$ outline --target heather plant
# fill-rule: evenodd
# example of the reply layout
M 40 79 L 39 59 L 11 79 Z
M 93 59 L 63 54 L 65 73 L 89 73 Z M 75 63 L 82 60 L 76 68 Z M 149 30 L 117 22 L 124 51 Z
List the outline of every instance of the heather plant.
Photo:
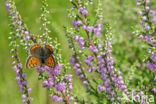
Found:
M 114 65 L 113 59 L 111 55 L 112 43 L 112 37 L 111 26 L 107 23 L 102 23 L 102 9 L 101 11 L 102 2 L 99 0 L 97 9 L 93 12 L 96 12 L 96 17 L 92 18 L 89 9 L 89 7 L 93 5 L 94 1 L 88 1 L 72 0 L 74 1 L 70 1 L 73 5 L 71 9 L 69 11 L 69 16 L 72 20 L 72 23 L 73 27 L 66 27 L 65 29 L 69 44 L 69 48 L 72 48 L 73 52 L 70 61 L 76 74 L 82 82 L 88 93 L 93 95 L 97 98 L 96 102 L 100 103 L 99 104 L 115 102 L 120 102 L 121 100 L 122 93 L 123 93 L 128 96 L 127 88 L 122 78 L 122 73 L 114 67 L 113 63 Z M 106 97 L 107 101 L 103 99 L 104 95 Z M 99 76 L 94 78 L 93 75 Z M 91 74 L 90 78 L 89 74 Z
M 67 1 L 71 4 L 71 8 L 67 10 L 68 12 L 68 17 L 70 20 L 70 26 L 62 25 L 66 39 L 67 39 L 69 49 L 72 51 L 71 54 L 67 54 L 70 58 L 70 60 L 67 60 L 62 57 L 61 45 L 58 39 L 52 35 L 51 30 L 48 26 L 52 23 L 48 19 L 49 13 L 47 0 L 41 0 L 42 5 L 41 10 L 40 22 L 41 22 L 40 30 L 39 34 L 35 34 L 30 31 L 27 26 L 24 22 L 20 14 L 17 9 L 15 4 L 15 0 L 6 0 L 5 6 L 7 7 L 10 22 L 9 25 L 11 31 L 9 36 L 10 42 L 10 52 L 13 62 L 12 61 L 13 68 L 16 74 L 17 83 L 19 87 L 19 91 L 21 94 L 21 101 L 25 104 L 29 104 L 33 103 L 33 95 L 32 97 L 33 90 L 29 86 L 29 82 L 27 81 L 27 77 L 26 70 L 31 70 L 25 68 L 25 60 L 24 64 L 20 59 L 21 55 L 20 49 L 22 49 L 26 55 L 25 59 L 30 56 L 30 49 L 33 45 L 38 44 L 44 45 L 46 44 L 51 46 L 54 51 L 53 55 L 55 60 L 55 67 L 51 68 L 45 65 L 41 66 L 35 68 L 38 75 L 38 80 L 42 81 L 42 87 L 47 89 L 48 93 L 48 97 L 52 99 L 55 103 L 74 104 L 142 104 L 154 104 L 155 100 L 154 95 L 156 91 L 155 83 L 156 77 L 156 36 L 155 38 L 156 30 L 156 13 L 149 0 L 137 0 L 136 5 L 141 8 L 138 12 L 139 18 L 139 25 L 137 23 L 133 33 L 143 42 L 140 42 L 146 46 L 147 54 L 141 59 L 145 59 L 140 63 L 136 58 L 133 65 L 129 68 L 127 73 L 123 73 L 120 67 L 118 67 L 120 63 L 116 63 L 112 54 L 113 42 L 113 37 L 115 33 L 113 33 L 113 29 L 110 23 L 106 22 L 104 18 L 105 10 L 103 9 L 103 5 L 104 1 L 100 0 L 71 0 Z M 152 75 L 153 79 L 149 77 L 148 81 L 141 81 L 137 83 L 131 83 L 136 81 L 137 76 L 139 77 L 138 73 L 142 73 L 144 76 L 139 76 L 141 77 Z M 80 94 L 74 93 L 74 91 L 79 91 L 76 86 L 79 85 L 84 88 L 87 94 L 84 98 L 80 95 L 85 92 L 80 92 Z M 73 82 L 73 76 L 77 78 L 77 82 Z M 146 64 L 146 66 L 142 66 L 138 64 Z M 124 1 L 120 0 L 120 5 Z M 49 100 L 46 104 L 50 104 Z M 142 69 L 138 71 L 137 68 Z M 73 70 L 74 74 L 70 72 Z
M 136 5 L 140 7 L 140 11 L 139 9 L 138 13 L 140 20 L 140 28 L 136 31 L 138 32 L 136 32 L 139 38 L 140 39 L 148 44 L 147 52 L 147 56 L 146 54 L 144 62 L 148 63 L 146 64 L 147 68 L 151 70 L 153 73 L 153 78 L 152 82 L 155 81 L 156 81 L 156 59 L 155 61 L 156 57 L 156 35 L 155 37 L 156 29 L 156 15 L 155 8 L 153 8 L 153 7 L 149 5 L 153 3 L 150 3 L 150 0 L 137 0 L 137 1 Z M 154 83 L 151 83 L 152 88 L 150 89 L 149 90 L 154 92 L 155 94 L 156 90 L 155 85 Z

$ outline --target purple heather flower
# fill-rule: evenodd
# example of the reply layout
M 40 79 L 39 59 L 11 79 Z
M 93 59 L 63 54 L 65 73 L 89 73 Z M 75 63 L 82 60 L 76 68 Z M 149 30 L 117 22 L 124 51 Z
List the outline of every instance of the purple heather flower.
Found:
M 148 36 L 144 36 L 144 40 L 148 41 L 149 40 Z
M 20 21 L 18 23 L 20 27 L 22 25 L 22 21 Z
M 78 29 L 78 27 L 76 21 L 72 21 L 73 26 L 77 29 Z
M 29 32 L 27 31 L 25 31 L 25 35 L 29 35 Z
M 76 75 L 80 75 L 81 71 L 81 69 L 77 69 L 76 71 Z
M 54 75 L 52 78 L 52 76 L 48 78 L 48 82 L 53 81 L 54 81 L 55 77 L 54 79 Z
M 141 96 L 145 95 L 144 94 L 141 90 L 140 95 Z
M 26 73 L 22 73 L 22 77 L 25 78 L 27 77 L 27 74 Z
M 100 53 L 97 57 L 97 58 L 99 61 L 102 60 L 102 55 Z
M 88 26 L 84 29 L 87 31 L 91 31 L 95 28 L 92 26 Z M 84 28 L 84 27 L 83 26 L 83 28 Z
M 80 38 L 76 35 L 75 35 L 72 37 L 76 40 L 78 40 Z
M 85 42 L 84 44 L 84 39 L 85 38 L 81 37 L 78 39 L 78 43 L 82 50 L 84 49 L 84 46 Z
M 152 21 L 155 25 L 156 27 L 156 16 L 155 16 L 151 19 L 151 23 Z
M 83 10 L 81 13 L 83 14 L 81 15 L 88 16 L 89 15 L 87 10 Z
M 83 81 L 83 84 L 86 88 L 88 83 L 87 82 L 87 81 Z
M 87 16 L 89 15 L 87 10 L 86 10 L 82 7 L 81 6 L 78 10 L 82 15 Z
M 144 21 L 148 18 L 145 16 L 143 16 L 142 19 Z
M 155 94 L 156 92 L 156 88 L 153 88 L 152 90 Z
M 155 76 L 154 81 L 156 81 L 156 73 Z
M 15 61 L 13 61 L 12 64 L 13 66 L 15 63 Z
M 28 100 L 31 101 L 34 99 L 31 97 L 29 97 Z
M 42 43 L 42 39 L 38 39 L 38 42 L 41 43 Z
M 33 91 L 31 90 L 33 89 L 29 88 L 27 89 L 28 93 L 31 93 Z
M 68 74 L 66 74 L 65 77 L 65 79 L 72 79 L 72 75 Z
M 24 32 L 23 28 L 22 30 L 21 28 L 21 34 L 25 33 Z
M 80 64 L 76 63 L 75 62 L 74 69 L 75 70 L 77 70 L 80 66 Z
M 145 28 L 145 30 L 149 30 L 150 28 L 150 26 L 148 24 Z
M 19 67 L 18 69 L 17 65 L 13 65 L 15 66 L 13 68 L 16 73 L 20 72 L 19 71 Z
M 25 79 L 22 83 L 23 85 L 27 85 L 27 81 Z
M 84 78 L 84 76 L 85 75 L 81 74 L 80 73 L 79 78 L 82 82 Z
M 85 25 L 84 25 L 82 27 L 85 31 L 87 26 Z
M 137 101 L 140 100 L 140 96 L 138 95 L 136 95 L 135 98 Z
M 150 8 L 147 6 L 145 8 L 146 11 L 149 11 Z
M 60 69 L 61 71 L 62 65 L 60 64 L 58 65 L 56 65 L 52 73 L 54 74 L 52 75 L 59 75 L 60 73 Z
M 78 21 L 72 21 L 73 26 L 77 29 L 79 29 L 80 25 L 81 27 L 82 22 L 80 20 Z
M 62 102 L 63 101 L 62 97 L 58 97 L 57 95 L 52 95 L 51 98 L 52 99 L 56 102 Z
M 97 88 L 99 92 L 106 90 L 104 86 L 98 85 Z
M 77 21 L 77 25 L 79 26 L 83 23 L 80 21 L 81 20 Z
M 94 55 L 90 55 L 86 58 L 89 60 L 93 60 L 94 59 Z
M 73 89 L 73 87 L 71 83 L 69 86 L 69 89 Z
M 92 71 L 96 71 L 97 69 L 97 67 L 92 67 Z
M 55 86 L 56 90 L 59 91 L 64 91 L 66 88 L 66 83 L 65 82 L 61 82 Z
M 93 53 L 97 53 L 98 51 L 99 50 L 95 47 L 97 46 L 89 46 L 89 48 Z
M 156 14 L 156 11 L 152 10 L 150 10 L 149 13 L 150 14 L 153 16 Z
M 141 16 L 143 15 L 142 11 L 138 11 L 138 15 Z
M 54 84 L 54 83 L 50 81 L 49 82 L 47 88 L 49 88 L 55 85 Z
M 71 7 L 70 10 L 74 10 L 74 7 Z
M 33 36 L 33 40 L 36 40 L 35 36 L 34 38 Z
M 101 50 L 102 50 L 102 44 L 98 44 L 98 49 Z
M 82 50 L 84 49 L 84 44 L 85 46 L 84 39 L 83 37 L 79 37 L 76 35 L 75 34 L 73 38 L 78 42 L 78 43 Z
M 22 102 L 25 102 L 26 97 L 27 96 L 23 94 L 21 98 Z
M 26 36 L 26 41 L 27 43 L 30 39 L 30 36 Z
M 21 25 L 20 26 L 19 24 L 18 29 L 21 30 Z
M 150 2 L 150 0 L 146 0 L 146 4 L 149 4 Z
M 111 98 L 112 103 L 115 99 L 116 98 Z
M 44 73 L 45 70 L 44 67 L 37 67 L 37 72 L 40 73 Z
M 81 37 L 80 36 L 79 41 L 84 41 L 84 39 L 85 38 Z
M 102 28 L 102 24 L 98 24 L 96 28 L 94 28 L 94 32 L 96 36 L 99 36 L 101 34 Z
M 85 63 L 89 66 L 93 65 L 92 64 L 92 62 L 90 60 L 86 59 L 84 59 Z
M 80 7 L 78 10 L 80 13 L 84 10 L 83 7 Z
M 133 89 L 131 93 L 133 95 L 135 95 L 135 91 Z
M 75 58 L 71 57 L 70 60 L 70 62 L 73 66 L 75 63 Z
M 46 80 L 42 83 L 43 87 L 47 87 L 48 85 L 48 81 Z
M 17 76 L 16 79 L 18 81 L 22 80 L 21 79 L 20 76 Z
M 12 22 L 17 22 L 17 20 L 18 19 L 14 18 L 13 17 Z
M 142 4 L 139 2 L 137 2 L 136 5 L 139 6 Z
M 7 3 L 4 5 L 8 8 L 12 7 L 11 6 L 11 4 Z
M 87 68 L 87 72 L 91 72 L 92 71 L 91 68 Z
M 21 84 L 19 84 L 19 89 L 23 89 L 23 85 Z
M 90 62 L 94 59 L 94 55 L 89 55 L 88 57 L 84 59 L 85 63 L 89 66 L 92 66 L 92 62 Z
M 69 101 L 73 101 L 74 99 L 75 98 L 71 97 L 70 96 Z
M 148 61 L 147 63 L 147 67 L 153 71 L 156 72 L 156 64 L 152 64 L 152 63 Z
M 152 60 L 152 61 L 156 63 L 156 55 L 155 54 L 151 54 Z
M 16 76 L 17 82 L 19 85 L 22 84 L 21 79 L 22 78 L 18 77 L 18 80 Z
M 139 35 L 139 39 L 144 39 L 144 36 L 143 35 Z
M 142 25 L 144 25 L 145 21 L 141 20 L 140 23 Z

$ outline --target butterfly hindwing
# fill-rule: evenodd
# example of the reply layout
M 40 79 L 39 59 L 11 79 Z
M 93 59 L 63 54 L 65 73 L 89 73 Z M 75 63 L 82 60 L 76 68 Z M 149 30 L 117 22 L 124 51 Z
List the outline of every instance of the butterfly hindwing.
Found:
M 46 65 L 52 68 L 55 67 L 55 61 L 52 55 L 50 56 L 46 59 L 45 65 Z
M 26 68 L 33 68 L 41 65 L 40 60 L 32 56 L 31 56 L 27 59 Z

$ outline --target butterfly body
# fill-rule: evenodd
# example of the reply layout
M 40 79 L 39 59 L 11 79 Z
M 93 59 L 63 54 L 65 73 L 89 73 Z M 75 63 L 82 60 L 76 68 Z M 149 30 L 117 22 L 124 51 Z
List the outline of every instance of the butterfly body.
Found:
M 26 68 L 31 68 L 39 66 L 46 65 L 50 67 L 54 67 L 55 66 L 55 62 L 53 56 L 52 57 L 53 52 L 53 48 L 52 50 L 51 46 L 47 45 L 44 46 L 46 47 L 41 47 L 41 45 L 39 44 L 37 44 L 33 46 L 30 50 L 30 55 L 28 59 L 26 64 Z

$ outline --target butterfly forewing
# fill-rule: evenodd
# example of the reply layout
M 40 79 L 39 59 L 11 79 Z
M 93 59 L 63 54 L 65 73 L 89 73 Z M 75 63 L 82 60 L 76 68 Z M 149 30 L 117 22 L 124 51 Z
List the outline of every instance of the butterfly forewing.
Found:
M 30 51 L 31 55 L 37 57 L 38 59 L 41 49 L 41 44 L 35 44 L 35 45 L 31 47 Z
M 52 68 L 55 67 L 55 61 L 53 57 L 51 56 L 49 56 L 46 60 L 45 65 L 46 65 Z
M 32 56 L 30 56 L 27 61 L 26 66 L 26 68 L 33 68 L 41 65 L 40 60 Z
M 53 50 L 51 46 L 50 45 L 46 45 L 45 43 L 45 49 L 46 49 L 48 54 L 53 54 Z

